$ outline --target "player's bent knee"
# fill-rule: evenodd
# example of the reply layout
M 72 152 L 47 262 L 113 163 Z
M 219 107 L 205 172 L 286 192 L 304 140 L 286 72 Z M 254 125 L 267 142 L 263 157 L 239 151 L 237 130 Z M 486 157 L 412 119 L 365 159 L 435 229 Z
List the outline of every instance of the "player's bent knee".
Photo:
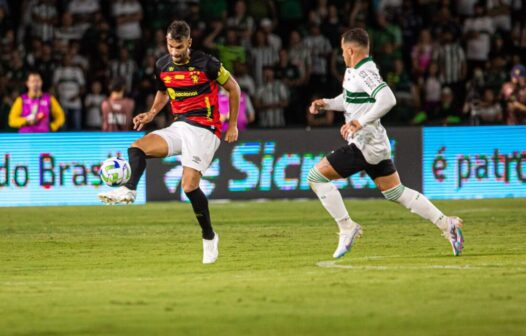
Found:
M 183 182 L 182 184 L 182 188 L 185 193 L 186 194 L 191 192 L 199 188 L 199 183 L 187 182 Z

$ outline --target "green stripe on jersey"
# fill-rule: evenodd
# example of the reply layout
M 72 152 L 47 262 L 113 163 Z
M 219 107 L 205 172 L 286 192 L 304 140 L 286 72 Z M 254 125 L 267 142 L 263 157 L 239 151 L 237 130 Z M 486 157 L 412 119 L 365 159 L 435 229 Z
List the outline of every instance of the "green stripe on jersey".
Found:
M 375 99 L 371 98 L 369 94 L 366 92 L 353 92 L 346 90 L 345 91 L 345 101 L 348 103 L 353 104 L 357 104 L 374 103 Z
M 377 101 L 373 98 L 365 97 L 367 98 L 347 98 L 346 101 L 347 103 L 352 104 L 365 104 L 374 103 Z
M 371 97 L 374 98 L 375 98 L 375 97 L 380 90 L 387 86 L 388 85 L 384 82 L 382 83 L 374 89 L 372 93 L 371 92 Z

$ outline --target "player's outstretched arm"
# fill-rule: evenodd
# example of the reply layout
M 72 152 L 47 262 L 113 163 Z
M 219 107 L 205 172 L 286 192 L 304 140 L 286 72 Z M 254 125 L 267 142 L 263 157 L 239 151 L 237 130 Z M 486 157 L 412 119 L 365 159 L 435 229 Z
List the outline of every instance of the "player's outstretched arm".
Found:
M 229 125 L 225 135 L 225 140 L 229 143 L 237 141 L 238 137 L 237 121 L 239 108 L 240 96 L 240 88 L 236 80 L 231 75 L 226 82 L 222 85 L 225 90 L 229 92 Z
M 169 94 L 165 91 L 158 90 L 154 99 L 152 106 L 148 112 L 141 113 L 133 118 L 133 128 L 138 131 L 142 130 L 145 125 L 153 120 L 156 115 L 162 110 L 169 100 Z
M 325 98 L 323 99 L 317 99 L 312 102 L 309 108 L 309 112 L 312 114 L 318 114 L 320 110 L 325 109 L 335 111 L 345 111 L 343 104 L 343 94 L 340 94 L 340 95 L 334 98 L 330 99 Z

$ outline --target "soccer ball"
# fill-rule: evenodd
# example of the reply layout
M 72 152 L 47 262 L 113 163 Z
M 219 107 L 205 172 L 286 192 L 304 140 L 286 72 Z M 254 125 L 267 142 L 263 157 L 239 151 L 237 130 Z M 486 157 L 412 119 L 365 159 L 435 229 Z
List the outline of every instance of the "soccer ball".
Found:
M 129 179 L 131 175 L 131 169 L 129 163 L 125 160 L 121 158 L 117 157 L 113 157 L 104 161 L 101 166 L 99 171 L 101 179 L 106 185 L 114 187 L 115 186 L 119 186 L 125 184 Z

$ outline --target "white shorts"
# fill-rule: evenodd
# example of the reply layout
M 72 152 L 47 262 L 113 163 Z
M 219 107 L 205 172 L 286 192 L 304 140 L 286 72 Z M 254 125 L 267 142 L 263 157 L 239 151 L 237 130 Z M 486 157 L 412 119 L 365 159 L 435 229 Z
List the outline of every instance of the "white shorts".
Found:
M 188 124 L 189 123 L 178 121 L 180 122 L 173 122 L 170 126 L 163 129 L 157 130 L 151 133 L 161 136 L 165 140 L 168 146 L 168 156 L 172 156 L 181 154 L 181 159 L 183 167 L 189 167 L 199 171 L 203 174 L 207 170 L 213 159 L 214 155 L 220 144 L 220 139 L 210 131 L 206 129 Z

